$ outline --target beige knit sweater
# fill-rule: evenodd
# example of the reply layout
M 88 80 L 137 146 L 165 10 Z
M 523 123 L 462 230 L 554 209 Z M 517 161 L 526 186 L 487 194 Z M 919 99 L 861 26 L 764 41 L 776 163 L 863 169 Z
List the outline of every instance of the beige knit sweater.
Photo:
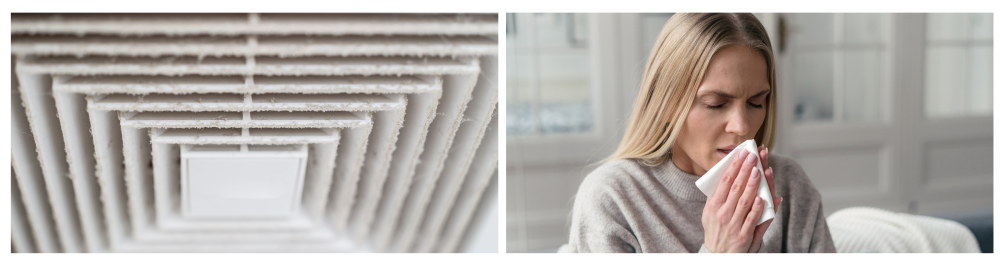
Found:
M 577 193 L 573 209 L 568 250 L 572 252 L 634 252 L 638 253 L 671 252 L 709 252 L 704 247 L 704 231 L 701 221 L 702 211 L 708 198 L 694 185 L 699 176 L 687 174 L 676 167 L 672 161 L 668 161 L 657 167 L 648 167 L 630 159 L 608 161 L 588 175 L 583 181 Z M 819 194 L 799 165 L 789 158 L 771 154 L 769 158 L 769 163 L 774 172 L 775 196 L 784 198 L 770 226 L 764 235 L 760 252 L 836 252 L 832 238 L 826 224 Z

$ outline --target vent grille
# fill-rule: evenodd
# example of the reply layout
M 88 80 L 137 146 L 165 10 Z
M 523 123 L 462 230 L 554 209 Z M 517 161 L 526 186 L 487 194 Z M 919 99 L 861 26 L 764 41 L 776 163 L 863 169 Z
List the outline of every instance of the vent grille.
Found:
M 12 22 L 12 176 L 12 243 L 16 252 L 454 252 L 497 166 L 497 15 L 374 14 L 12 14 Z M 291 214 L 280 218 L 194 218 L 185 214 L 186 194 L 182 149 L 253 154 L 291 150 L 304 145 L 304 177 Z

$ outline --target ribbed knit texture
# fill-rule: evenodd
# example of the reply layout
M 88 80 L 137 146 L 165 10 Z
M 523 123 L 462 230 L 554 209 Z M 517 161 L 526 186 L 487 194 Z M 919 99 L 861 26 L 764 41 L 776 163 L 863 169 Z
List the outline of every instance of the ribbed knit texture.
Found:
M 829 225 L 835 244 L 840 251 L 846 253 L 980 253 L 980 248 L 972 232 L 965 226 L 955 221 L 926 216 L 897 213 L 881 209 L 868 207 L 854 207 L 840 210 L 830 215 L 829 220 Z
M 648 167 L 630 159 L 608 161 L 588 175 L 581 184 L 574 203 L 568 250 L 572 252 L 708 252 L 704 247 L 704 230 L 701 223 L 701 217 L 707 198 L 694 184 L 699 177 L 682 171 L 670 160 L 657 167 Z M 798 164 L 786 157 L 772 154 L 769 158 L 769 163 L 774 172 L 775 192 L 774 197 L 783 197 L 784 201 L 777 210 L 776 216 L 764 236 L 764 242 L 759 252 L 836 252 L 830 233 L 826 225 L 819 194 Z

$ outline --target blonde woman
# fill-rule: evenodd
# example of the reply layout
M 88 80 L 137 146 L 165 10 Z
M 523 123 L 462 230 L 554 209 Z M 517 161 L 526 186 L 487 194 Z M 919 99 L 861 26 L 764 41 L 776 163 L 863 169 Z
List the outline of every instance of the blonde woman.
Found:
M 774 143 L 777 95 L 773 52 L 765 29 L 752 14 L 676 14 L 664 26 L 651 53 L 629 124 L 616 152 L 601 166 L 586 177 L 579 189 L 574 203 L 568 252 L 836 252 L 825 222 L 820 196 L 799 165 L 787 157 L 769 154 L 769 149 Z M 708 199 L 695 185 L 695 181 L 741 143 L 750 139 L 756 140 L 764 169 L 763 176 L 752 168 L 757 159 L 743 150 L 727 168 L 714 196 Z M 757 192 L 760 176 L 765 178 L 773 195 L 776 214 L 774 219 L 755 225 L 765 206 Z

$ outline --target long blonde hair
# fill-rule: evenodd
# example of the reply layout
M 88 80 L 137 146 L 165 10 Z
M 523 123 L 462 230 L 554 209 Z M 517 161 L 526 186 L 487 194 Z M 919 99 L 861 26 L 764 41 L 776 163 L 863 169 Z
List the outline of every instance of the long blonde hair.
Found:
M 774 59 L 771 43 L 763 26 L 753 14 L 674 14 L 663 27 L 652 50 L 642 81 L 640 93 L 634 105 L 627 129 L 615 153 L 606 160 L 634 158 L 646 165 L 653 166 L 661 164 L 667 160 L 671 149 L 694 101 L 698 89 L 707 70 L 709 63 L 716 52 L 729 45 L 745 45 L 761 52 L 766 59 L 771 92 L 767 98 L 767 112 L 763 126 L 753 138 L 759 143 L 770 148 L 774 143 L 777 98 Z

